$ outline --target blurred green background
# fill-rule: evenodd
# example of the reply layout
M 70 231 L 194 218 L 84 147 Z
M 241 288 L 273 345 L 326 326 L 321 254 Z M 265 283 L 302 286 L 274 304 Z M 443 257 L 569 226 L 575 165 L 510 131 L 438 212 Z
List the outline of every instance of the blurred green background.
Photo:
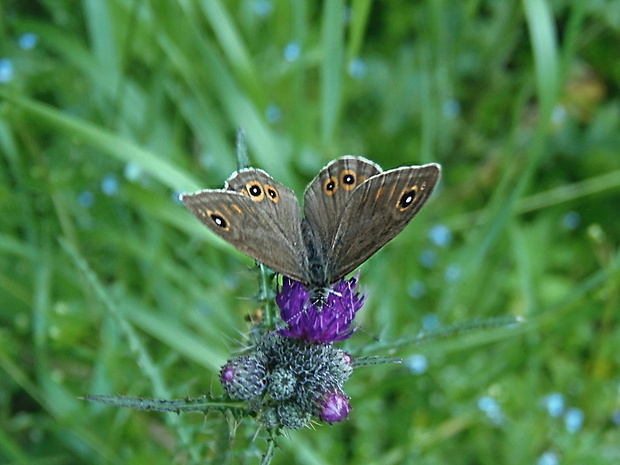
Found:
M 220 415 L 146 413 L 87 403 L 78 396 L 104 394 L 172 398 L 220 393 L 217 370 L 240 345 L 250 327 L 245 317 L 256 309 L 257 276 L 252 261 L 207 231 L 176 199 L 180 192 L 219 187 L 235 168 L 234 133 L 244 127 L 252 163 L 300 193 L 326 162 L 344 154 L 364 155 L 387 168 L 436 161 L 443 165 L 442 185 L 406 230 L 362 267 L 361 282 L 370 296 L 358 320 L 363 330 L 342 346 L 357 354 L 401 356 L 407 363 L 358 369 L 346 386 L 354 410 L 346 423 L 296 431 L 280 440 L 274 464 L 620 464 L 620 365 L 618 240 L 620 228 L 620 2 L 599 0 L 441 1 L 129 0 L 2 0 L 0 28 L 0 464 L 158 464 L 257 463 L 267 444 L 252 422 L 236 423 Z M 414 335 L 457 325 L 453 335 L 415 344 Z M 520 325 L 489 325 L 486 318 L 522 318 Z M 478 321 L 483 320 L 479 331 L 459 331 Z

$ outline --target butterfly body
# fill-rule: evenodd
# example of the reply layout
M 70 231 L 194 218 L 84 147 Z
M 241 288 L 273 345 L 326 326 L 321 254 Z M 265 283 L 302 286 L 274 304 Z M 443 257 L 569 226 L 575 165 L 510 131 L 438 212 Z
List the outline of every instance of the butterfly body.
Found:
M 278 183 L 261 169 L 247 168 L 236 172 L 226 181 L 224 189 L 209 189 L 181 196 L 181 200 L 203 224 L 244 253 L 279 273 L 303 283 L 310 288 L 324 288 L 351 272 L 404 229 L 426 201 L 439 180 L 441 169 L 437 163 L 405 167 L 384 171 L 375 163 L 360 157 L 344 156 L 328 164 L 307 187 L 304 196 L 304 215 L 293 191 Z

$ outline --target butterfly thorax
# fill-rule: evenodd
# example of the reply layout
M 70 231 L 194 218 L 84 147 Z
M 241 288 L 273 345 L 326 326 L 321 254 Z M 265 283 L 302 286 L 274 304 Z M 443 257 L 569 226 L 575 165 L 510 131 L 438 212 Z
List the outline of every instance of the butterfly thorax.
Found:
M 325 250 L 325 246 L 314 231 L 310 223 L 304 219 L 302 222 L 302 234 L 307 255 L 308 264 L 306 280 L 309 289 L 313 291 L 317 289 L 326 290 L 330 283 L 326 259 L 328 256 L 327 250 Z

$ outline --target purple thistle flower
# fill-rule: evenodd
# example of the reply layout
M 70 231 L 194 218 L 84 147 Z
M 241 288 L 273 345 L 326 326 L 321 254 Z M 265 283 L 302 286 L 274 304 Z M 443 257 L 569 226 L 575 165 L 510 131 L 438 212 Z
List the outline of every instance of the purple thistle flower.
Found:
M 346 419 L 351 409 L 348 397 L 342 393 L 338 392 L 331 392 L 324 396 L 321 403 L 319 415 L 320 419 L 329 423 L 335 423 L 340 422 Z
M 286 337 L 296 338 L 315 343 L 328 343 L 344 340 L 350 337 L 357 328 L 351 328 L 351 324 L 357 312 L 362 306 L 366 297 L 355 291 L 359 275 L 348 280 L 343 279 L 333 285 L 331 289 L 326 289 L 327 296 L 318 302 L 314 299 L 312 293 L 305 288 L 303 284 L 286 277 L 283 280 L 283 285 L 281 291 L 276 297 L 276 302 L 281 310 L 281 318 L 287 323 L 287 327 L 279 330 L 279 334 Z

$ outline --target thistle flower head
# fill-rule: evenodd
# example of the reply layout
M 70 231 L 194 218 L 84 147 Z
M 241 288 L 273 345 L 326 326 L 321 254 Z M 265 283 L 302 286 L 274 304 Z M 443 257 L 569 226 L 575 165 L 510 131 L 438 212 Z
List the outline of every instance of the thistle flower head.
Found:
M 266 371 L 265 360 L 261 353 L 248 355 L 232 358 L 222 368 L 220 372 L 220 380 L 225 390 L 230 397 L 234 399 L 243 399 L 247 400 L 261 395 L 265 391 L 266 385 Z
M 331 344 L 323 344 L 282 336 L 275 331 L 264 335 L 248 354 L 236 357 L 228 361 L 221 370 L 220 379 L 225 390 L 231 398 L 251 401 L 247 404 L 256 412 L 258 421 L 268 428 L 280 428 L 298 429 L 307 425 L 313 417 L 332 423 L 344 420 L 350 409 L 347 396 L 343 394 L 343 385 L 351 375 L 353 370 L 352 357 L 344 351 L 336 348 Z
M 307 425 L 311 419 L 311 413 L 305 410 L 303 407 L 296 403 L 293 402 L 281 403 L 277 408 L 277 414 L 281 425 L 290 429 L 299 429 Z
M 338 391 L 327 393 L 322 399 L 320 405 L 320 410 L 319 415 L 320 419 L 329 423 L 333 423 L 340 422 L 346 419 L 351 409 L 349 402 L 349 398 L 344 394 Z
M 281 318 L 286 322 L 287 327 L 279 330 L 279 334 L 286 337 L 297 338 L 314 343 L 328 343 L 344 340 L 350 337 L 356 329 L 350 326 L 356 314 L 365 301 L 365 297 L 355 290 L 358 279 L 358 275 L 348 280 L 343 279 L 326 290 L 326 295 L 318 301 L 313 297 L 312 292 L 305 288 L 303 284 L 285 277 L 281 291 L 276 297 L 276 302 L 281 311 Z
M 268 428 L 281 428 L 298 429 L 307 425 L 314 417 L 333 424 L 345 420 L 350 410 L 349 398 L 344 394 L 343 385 L 353 372 L 353 359 L 347 352 L 333 347 L 333 342 L 343 340 L 351 336 L 355 329 L 351 327 L 354 318 L 366 298 L 356 291 L 358 276 L 348 280 L 344 279 L 331 286 L 319 301 L 303 284 L 285 277 L 282 289 L 275 299 L 281 310 L 281 316 L 287 326 L 276 331 L 264 334 L 250 350 L 248 354 L 231 359 L 222 369 L 220 379 L 230 398 L 248 400 L 250 409 L 254 411 L 259 422 Z
M 297 383 L 297 378 L 293 372 L 285 367 L 281 366 L 276 366 L 269 375 L 268 382 L 268 392 L 274 400 L 285 400 L 290 398 L 294 394 Z

